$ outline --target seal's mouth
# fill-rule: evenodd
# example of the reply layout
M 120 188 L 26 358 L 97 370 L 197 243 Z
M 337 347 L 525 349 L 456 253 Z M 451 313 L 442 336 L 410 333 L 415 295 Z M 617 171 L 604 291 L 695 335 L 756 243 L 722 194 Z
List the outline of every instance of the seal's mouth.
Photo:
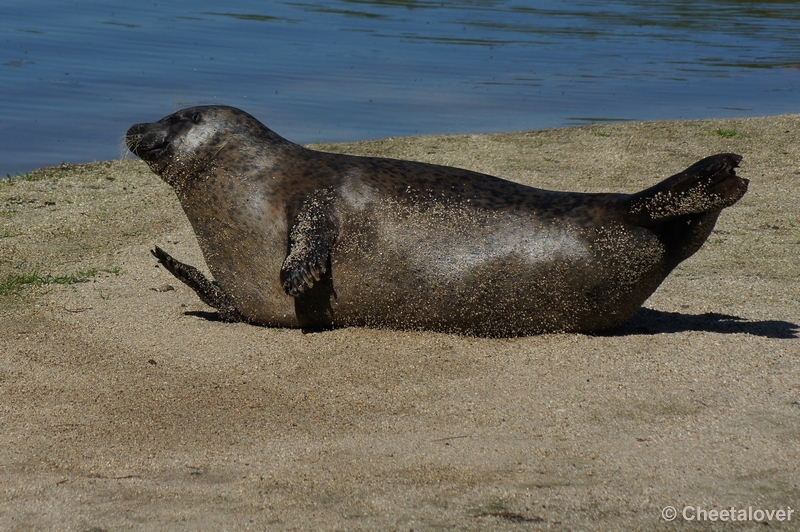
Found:
M 132 139 L 129 137 L 127 138 L 128 148 L 136 155 L 145 160 L 150 160 L 155 159 L 162 155 L 166 150 L 169 144 L 166 140 L 162 142 L 150 145 L 145 144 L 139 139 Z

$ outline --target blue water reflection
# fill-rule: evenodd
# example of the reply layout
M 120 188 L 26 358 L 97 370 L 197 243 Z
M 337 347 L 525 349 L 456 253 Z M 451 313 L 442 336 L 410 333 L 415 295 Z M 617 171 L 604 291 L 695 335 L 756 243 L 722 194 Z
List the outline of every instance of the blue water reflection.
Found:
M 745 116 L 800 112 L 797 95 L 800 72 L 800 2 L 682 1 L 665 3 L 640 1 L 400 1 L 339 0 L 283 2 L 256 0 L 154 2 L 19 0 L 3 2 L 0 12 L 0 176 L 65 161 L 78 162 L 118 157 L 122 134 L 131 123 L 156 119 L 182 106 L 221 102 L 245 108 L 284 136 L 299 142 L 351 140 L 401 135 L 522 130 L 584 123 L 593 120 L 637 120 Z

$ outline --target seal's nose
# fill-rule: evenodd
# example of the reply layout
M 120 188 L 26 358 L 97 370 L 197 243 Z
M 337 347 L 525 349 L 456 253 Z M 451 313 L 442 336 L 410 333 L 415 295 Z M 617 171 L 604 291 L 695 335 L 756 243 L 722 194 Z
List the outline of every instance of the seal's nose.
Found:
M 138 156 L 137 149 L 141 141 L 145 124 L 135 124 L 127 130 L 125 139 L 126 145 L 129 150 Z
M 146 160 L 158 154 L 166 146 L 167 142 L 164 134 L 156 129 L 154 132 L 154 124 L 146 123 L 132 125 L 128 130 L 125 139 L 127 148 L 136 155 Z
M 138 136 L 141 137 L 146 131 L 148 124 L 144 123 L 136 124 L 131 126 L 128 130 L 126 134 L 126 138 L 134 137 Z

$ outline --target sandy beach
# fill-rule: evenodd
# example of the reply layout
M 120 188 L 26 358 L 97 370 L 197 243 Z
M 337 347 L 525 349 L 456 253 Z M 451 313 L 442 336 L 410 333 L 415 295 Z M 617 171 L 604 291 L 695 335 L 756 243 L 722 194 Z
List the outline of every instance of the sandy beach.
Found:
M 546 189 L 634 193 L 713 153 L 734 152 L 745 157 L 738 173 L 752 181 L 741 202 L 724 211 L 704 248 L 677 268 L 626 327 L 603 335 L 555 334 L 509 339 L 488 339 L 424 332 L 350 328 L 316 333 L 219 322 L 214 311 L 155 262 L 149 251 L 156 244 L 190 264 L 204 264 L 195 237 L 171 189 L 136 159 L 47 168 L 0 184 L 0 530 L 649 530 L 690 529 L 796 530 L 800 521 L 800 115 L 743 119 L 619 124 L 505 134 L 403 138 L 316 147 L 322 150 L 418 160 L 467 168 Z

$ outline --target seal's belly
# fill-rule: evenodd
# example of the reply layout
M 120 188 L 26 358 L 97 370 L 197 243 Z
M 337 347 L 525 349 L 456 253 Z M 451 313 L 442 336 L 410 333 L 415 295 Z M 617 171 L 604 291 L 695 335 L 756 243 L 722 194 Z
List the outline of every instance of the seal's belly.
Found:
M 214 278 L 229 297 L 238 311 L 250 321 L 261 325 L 294 327 L 299 326 L 295 314 L 294 298 L 286 295 L 281 286 L 279 273 L 286 251 L 286 227 L 248 225 L 252 228 L 244 235 L 235 223 L 216 218 L 205 220 L 195 231 L 206 262 Z
M 587 228 L 560 220 L 541 220 L 534 216 L 507 212 L 491 212 L 448 206 L 405 213 L 397 206 L 360 216 L 347 216 L 353 223 L 345 224 L 332 256 L 333 282 L 337 297 L 333 303 L 335 324 L 415 328 L 477 333 L 525 334 L 542 331 L 583 329 L 585 322 L 608 322 L 610 327 L 627 320 L 660 283 L 664 249 L 655 237 L 646 230 L 619 227 Z

